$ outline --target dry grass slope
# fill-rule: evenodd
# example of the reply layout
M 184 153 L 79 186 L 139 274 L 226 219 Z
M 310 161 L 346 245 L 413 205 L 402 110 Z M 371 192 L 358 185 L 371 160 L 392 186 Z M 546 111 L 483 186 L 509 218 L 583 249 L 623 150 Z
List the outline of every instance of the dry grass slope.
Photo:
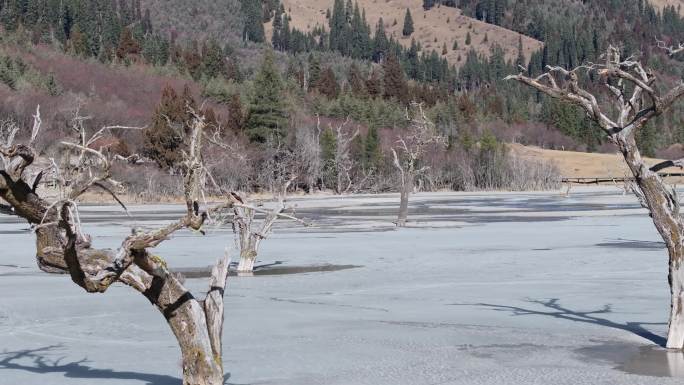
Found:
M 422 0 L 358 0 L 359 6 L 365 8 L 368 22 L 374 31 L 378 20 L 382 16 L 387 33 L 399 41 L 405 46 L 409 46 L 413 36 L 427 51 L 434 49 L 441 54 L 443 46 L 446 42 L 448 52 L 446 56 L 449 62 L 457 66 L 464 62 L 467 53 L 472 46 L 480 53 L 488 55 L 493 44 L 497 43 L 505 50 L 507 59 L 513 60 L 517 57 L 518 41 L 520 34 L 497 26 L 485 23 L 463 15 L 460 9 L 440 6 L 427 11 L 422 8 Z M 333 0 L 282 0 L 286 10 L 292 18 L 291 26 L 304 31 L 312 30 L 317 24 L 327 26 L 325 15 L 327 9 L 332 8 Z M 402 36 L 403 20 L 407 8 L 410 9 L 414 22 L 415 31 L 411 37 L 406 38 Z M 525 58 L 529 60 L 531 53 L 539 49 L 543 43 L 529 37 L 522 36 Z M 466 34 L 470 32 L 472 41 L 470 47 L 465 44 Z M 452 50 L 454 40 L 458 41 L 458 50 Z M 266 24 L 267 34 L 271 35 L 271 26 Z M 484 42 L 485 34 L 488 41 Z
M 562 177 L 576 178 L 613 177 L 619 178 L 631 175 L 621 155 L 616 153 L 612 154 L 588 153 L 571 151 L 549 150 L 531 146 L 525 146 L 518 144 L 510 144 L 509 147 L 513 153 L 523 158 L 549 161 L 555 163 L 559 169 Z M 645 158 L 649 164 L 655 164 L 661 161 L 660 159 Z M 677 168 L 664 169 L 663 172 L 682 172 Z
M 680 12 L 680 14 L 684 13 L 684 0 L 650 0 L 650 3 L 657 8 L 661 10 L 666 6 L 670 6 L 671 5 L 675 7 L 676 8 L 680 8 L 679 14 Z

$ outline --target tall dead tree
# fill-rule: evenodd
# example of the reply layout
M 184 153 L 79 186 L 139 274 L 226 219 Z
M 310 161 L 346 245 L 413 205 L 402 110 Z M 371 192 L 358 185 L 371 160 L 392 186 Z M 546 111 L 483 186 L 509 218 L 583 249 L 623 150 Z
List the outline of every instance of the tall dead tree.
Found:
M 442 145 L 446 143 L 444 138 L 437 133 L 435 126 L 426 116 L 421 104 L 413 103 L 414 109 L 412 118 L 407 111 L 407 119 L 411 122 L 408 132 L 398 137 L 395 147 L 392 148 L 393 162 L 399 173 L 400 177 L 399 183 L 400 199 L 400 206 L 396 224 L 399 228 L 405 226 L 408 216 L 408 206 L 410 195 L 413 191 L 415 187 L 416 179 L 423 173 L 429 169 L 429 167 L 419 165 L 427 151 L 434 145 Z
M 602 63 L 591 63 L 569 70 L 558 67 L 547 67 L 547 72 L 537 77 L 531 77 L 521 74 L 509 76 L 505 79 L 515 80 L 527 85 L 548 96 L 582 108 L 604 133 L 609 140 L 617 146 L 634 178 L 635 191 L 649 212 L 655 226 L 667 246 L 669 257 L 669 280 L 671 295 L 671 308 L 666 347 L 674 349 L 684 349 L 684 267 L 682 263 L 684 256 L 684 223 L 680 214 L 680 205 L 675 188 L 668 188 L 657 172 L 669 166 L 682 166 L 683 160 L 667 161 L 654 165 L 646 165 L 637 146 L 635 135 L 652 119 L 664 113 L 684 94 L 684 82 L 664 92 L 656 84 L 656 78 L 653 71 L 643 66 L 635 56 L 623 57 L 618 47 L 610 46 L 601 57 Z M 579 76 L 582 72 L 596 75 L 606 91 L 607 96 L 597 93 L 593 94 L 581 86 Z M 684 49 L 680 48 L 666 48 L 671 55 Z M 659 41 L 659 46 L 664 47 Z
M 334 140 L 334 152 L 332 162 L 332 166 L 335 177 L 335 192 L 338 194 L 344 194 L 349 192 L 353 188 L 352 171 L 354 167 L 354 162 L 350 155 L 353 142 L 359 136 L 360 132 L 358 128 L 350 131 L 347 127 L 351 121 L 348 117 L 345 121 L 335 127 L 330 124 L 329 129 L 333 136 Z M 319 120 L 319 132 L 321 131 Z
M 77 199 L 95 187 L 116 196 L 118 183 L 111 178 L 110 161 L 101 150 L 93 148 L 94 139 L 109 129 L 105 127 L 88 138 L 82 118 L 77 118 L 72 122 L 77 139 L 61 143 L 69 154 L 61 164 L 53 160 L 50 169 L 36 170 L 36 161 L 38 154 L 32 145 L 40 128 L 40 116 L 37 112 L 30 140 L 26 143 L 13 143 L 14 135 L 5 135 L 0 150 L 5 166 L 0 172 L 0 197 L 8 204 L 3 211 L 18 215 L 30 223 L 36 235 L 36 257 L 39 268 L 47 272 L 69 274 L 73 282 L 89 293 L 104 293 L 113 283 L 120 282 L 140 292 L 160 311 L 171 328 L 181 349 L 184 385 L 218 385 L 224 382 L 222 359 L 223 297 L 229 266 L 228 256 L 224 255 L 213 268 L 207 293 L 203 298 L 197 299 L 169 269 L 163 259 L 150 251 L 179 230 L 187 229 L 201 230 L 212 214 L 231 209 L 238 201 L 228 196 L 224 202 L 200 211 L 199 197 L 201 193 L 204 170 L 201 152 L 205 125 L 202 117 L 195 115 L 190 125 L 190 133 L 186 138 L 188 144 L 182 168 L 187 212 L 183 217 L 161 228 L 151 231 L 135 230 L 123 240 L 120 247 L 116 250 L 94 248 L 90 237 L 83 232 L 79 220 Z M 57 200 L 49 201 L 37 188 L 42 176 L 52 173 L 59 187 Z

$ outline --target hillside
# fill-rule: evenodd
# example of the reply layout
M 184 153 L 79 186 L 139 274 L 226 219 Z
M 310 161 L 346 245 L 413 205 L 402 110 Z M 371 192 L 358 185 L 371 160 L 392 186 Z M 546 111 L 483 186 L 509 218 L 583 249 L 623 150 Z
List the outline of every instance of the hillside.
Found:
M 681 15 L 684 10 L 684 0 L 651 0 L 650 2 L 656 7 L 662 10 L 664 8 L 667 6 L 673 6 L 676 8 L 682 7 L 679 9 Z
M 591 153 L 542 149 L 538 147 L 530 146 L 525 146 L 518 144 L 510 144 L 509 148 L 513 153 L 522 158 L 540 160 L 554 163 L 558 168 L 562 177 L 569 178 L 579 178 L 612 177 L 619 178 L 627 176 L 631 174 L 626 165 L 621 155 L 617 153 Z M 651 158 L 645 158 L 650 165 L 655 164 L 663 160 Z M 661 172 L 682 172 L 677 168 L 669 168 Z
M 359 7 L 365 9 L 368 23 L 374 28 L 380 18 L 383 19 L 388 36 L 392 36 L 405 47 L 410 46 L 411 38 L 415 38 L 427 53 L 433 49 L 440 53 L 445 43 L 448 51 L 446 57 L 450 63 L 459 66 L 472 46 L 479 53 L 488 56 L 492 45 L 497 43 L 505 50 L 507 59 L 516 60 L 519 38 L 522 37 L 524 53 L 528 60 L 533 52 L 538 50 L 543 44 L 539 41 L 495 25 L 486 23 L 463 15 L 460 9 L 448 7 L 436 6 L 427 11 L 422 8 L 422 0 L 387 0 L 379 4 L 378 0 L 358 0 Z M 327 27 L 326 10 L 332 8 L 332 0 L 283 0 L 285 11 L 292 17 L 291 26 L 304 31 L 311 31 L 317 24 Z M 415 31 L 411 37 L 402 37 L 402 29 L 406 9 L 411 10 Z M 268 37 L 272 35 L 272 27 L 270 23 L 265 26 Z M 471 45 L 465 45 L 467 32 L 471 34 Z M 452 50 L 454 41 L 458 41 L 458 50 Z
M 234 0 L 190 1 L 182 0 L 141 0 L 142 7 L 150 10 L 150 15 L 157 30 L 176 36 L 181 39 L 194 40 L 203 40 L 211 38 L 226 42 L 235 42 L 239 41 L 244 22 L 241 13 L 240 1 Z

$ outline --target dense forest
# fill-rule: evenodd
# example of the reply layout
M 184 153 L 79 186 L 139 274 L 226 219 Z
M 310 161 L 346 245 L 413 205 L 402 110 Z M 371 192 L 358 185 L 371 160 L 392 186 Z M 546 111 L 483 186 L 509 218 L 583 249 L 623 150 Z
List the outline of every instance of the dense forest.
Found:
M 406 47 L 384 31 L 389 20 L 368 20 L 364 9 L 352 1 L 332 0 L 326 14 L 327 26 L 317 26 L 305 32 L 290 26 L 289 10 L 278 0 L 228 0 L 224 6 L 232 21 L 226 24 L 203 13 L 201 2 L 174 4 L 149 0 L 6 0 L 1 4 L 2 46 L 0 53 L 0 80 L 8 97 L 32 96 L 0 109 L 7 119 L 27 120 L 27 100 L 48 100 L 55 108 L 50 118 L 54 130 L 61 130 L 69 119 L 57 100 L 92 100 L 92 90 L 73 73 L 57 68 L 54 59 L 78 61 L 107 74 L 145 74 L 156 77 L 153 106 L 136 114 L 126 112 L 119 117 L 147 127 L 142 133 L 116 132 L 111 150 L 125 155 L 136 151 L 152 161 L 169 183 L 160 187 L 173 192 L 173 175 L 183 143 L 175 135 L 169 122 L 183 126 L 188 120 L 187 105 L 202 111 L 218 136 L 232 147 L 216 157 L 215 172 L 218 181 L 237 190 L 269 189 L 280 172 L 300 174 L 298 186 L 305 190 L 382 191 L 394 189 L 394 171 L 389 149 L 407 126 L 411 103 L 421 103 L 449 145 L 431 152 L 423 161 L 430 169 L 419 182 L 424 189 L 538 188 L 532 177 L 556 181 L 552 165 L 514 159 L 504 142 L 515 142 L 548 148 L 599 151 L 613 150 L 580 111 L 503 80 L 506 75 L 522 71 L 538 75 L 548 64 L 571 68 L 585 62 L 597 62 L 608 43 L 619 44 L 624 53 L 637 55 L 659 73 L 658 81 L 665 85 L 682 80 L 684 67 L 656 47 L 656 38 L 672 45 L 684 40 L 684 21 L 673 6 L 658 10 L 646 1 L 488 0 L 424 0 L 423 8 L 459 6 L 467 16 L 543 41 L 543 48 L 526 58 L 520 41 L 517 60 L 506 60 L 503 48 L 494 45 L 489 55 L 480 55 L 473 49 L 456 63 L 446 61 L 446 51 L 472 44 L 470 33 L 461 43 L 426 50 L 414 40 Z M 645 155 L 679 152 L 684 139 L 683 110 L 681 104 L 643 131 L 638 141 Z M 403 37 L 412 38 L 414 16 L 407 9 L 401 25 Z M 192 27 L 170 25 L 169 21 L 184 17 L 202 21 Z M 590 90 L 596 89 L 598 79 L 584 75 L 582 80 Z M 341 175 L 349 182 L 343 190 L 339 182 Z M 237 166 L 229 170 L 220 162 L 231 162 Z M 530 178 L 515 176 L 524 169 Z M 129 104 L 141 109 L 147 102 Z M 213 36 L 205 31 L 223 29 Z M 52 151 L 49 140 L 44 151 Z M 348 136 L 354 139 L 343 147 Z

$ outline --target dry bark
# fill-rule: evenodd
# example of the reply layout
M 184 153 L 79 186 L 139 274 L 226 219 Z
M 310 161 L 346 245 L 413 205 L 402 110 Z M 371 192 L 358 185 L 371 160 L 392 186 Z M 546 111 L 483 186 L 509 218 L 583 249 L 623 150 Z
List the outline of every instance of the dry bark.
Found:
M 603 63 L 584 65 L 569 71 L 560 67 L 547 67 L 548 72 L 534 78 L 522 74 L 512 75 L 505 78 L 521 82 L 549 96 L 580 107 L 603 131 L 609 140 L 618 147 L 634 178 L 634 190 L 641 202 L 649 211 L 655 226 L 667 246 L 669 257 L 669 281 L 671 293 L 671 309 L 666 347 L 673 349 L 684 349 L 684 268 L 681 261 L 684 256 L 684 224 L 680 215 L 677 192 L 666 185 L 657 172 L 667 167 L 675 166 L 682 167 L 682 160 L 668 161 L 649 167 L 643 159 L 636 144 L 635 135 L 649 121 L 671 108 L 672 104 L 684 94 L 684 82 L 663 93 L 656 88 L 654 73 L 633 57 L 622 58 L 620 50 L 611 46 L 602 57 Z M 579 79 L 580 72 L 595 73 L 609 92 L 610 97 L 607 102 L 600 103 L 601 98 L 582 88 Z M 684 49 L 681 45 L 677 48 L 666 48 L 658 41 L 659 46 L 666 49 L 671 55 Z M 610 107 L 617 112 L 609 115 Z
M 11 208 L 12 213 L 21 217 L 34 227 L 36 238 L 36 256 L 38 265 L 44 272 L 69 274 L 72 281 L 90 293 L 103 293 L 116 281 L 128 285 L 143 294 L 162 314 L 171 328 L 180 346 L 183 360 L 183 384 L 188 385 L 223 385 L 222 349 L 221 338 L 223 323 L 223 294 L 228 274 L 229 260 L 227 254 L 219 260 L 213 270 L 208 291 L 204 299 L 195 298 L 169 270 L 163 259 L 152 254 L 150 250 L 165 240 L 176 231 L 186 228 L 200 230 L 210 214 L 232 208 L 235 201 L 231 196 L 226 202 L 200 212 L 198 196 L 202 181 L 201 141 L 204 124 L 203 118 L 198 116 L 193 120 L 189 154 L 185 154 L 184 172 L 187 213 L 177 221 L 157 230 L 147 232 L 135 231 L 125 238 L 117 250 L 92 248 L 90 237 L 82 233 L 78 217 L 77 198 L 93 187 L 102 188 L 116 196 L 114 190 L 117 185 L 110 177 L 108 160 L 101 151 L 91 147 L 94 138 L 104 134 L 106 128 L 97 132 L 90 140 L 86 140 L 83 119 L 74 119 L 74 130 L 78 133 L 79 141 L 62 143 L 75 152 L 75 159 L 71 158 L 59 168 L 55 161 L 52 171 L 60 187 L 60 199 L 51 203 L 38 194 L 36 179 L 40 178 L 45 170 L 41 171 L 35 179 L 29 177 L 31 167 L 38 153 L 31 147 L 40 126 L 40 117 L 37 113 L 31 143 L 14 145 L 9 138 L 0 146 L 0 152 L 7 166 L 0 173 L 0 196 Z
M 244 199 L 238 197 L 240 203 L 234 204 L 233 209 L 234 214 L 233 219 L 233 224 L 234 230 L 237 236 L 240 249 L 240 261 L 238 265 L 237 271 L 239 275 L 247 276 L 252 275 L 261 242 L 269 236 L 275 223 L 279 218 L 290 219 L 301 223 L 307 226 L 307 223 L 291 215 L 285 214 L 285 200 L 288 188 L 297 177 L 292 175 L 283 185 L 277 194 L 277 199 L 275 207 L 269 210 L 263 210 L 251 205 L 243 203 Z M 262 213 L 266 216 L 259 225 L 255 217 L 257 213 Z
M 424 112 L 421 104 L 414 104 L 415 114 L 413 118 L 406 116 L 411 123 L 409 132 L 398 137 L 396 148 L 392 148 L 393 162 L 399 173 L 400 206 L 396 224 L 399 227 L 405 227 L 408 217 L 408 207 L 410 195 L 413 191 L 415 186 L 416 180 L 419 176 L 429 169 L 429 167 L 420 167 L 420 163 L 427 150 L 433 145 L 444 145 L 446 141 L 444 137 L 440 136 L 436 131 L 434 125 L 427 117 Z

